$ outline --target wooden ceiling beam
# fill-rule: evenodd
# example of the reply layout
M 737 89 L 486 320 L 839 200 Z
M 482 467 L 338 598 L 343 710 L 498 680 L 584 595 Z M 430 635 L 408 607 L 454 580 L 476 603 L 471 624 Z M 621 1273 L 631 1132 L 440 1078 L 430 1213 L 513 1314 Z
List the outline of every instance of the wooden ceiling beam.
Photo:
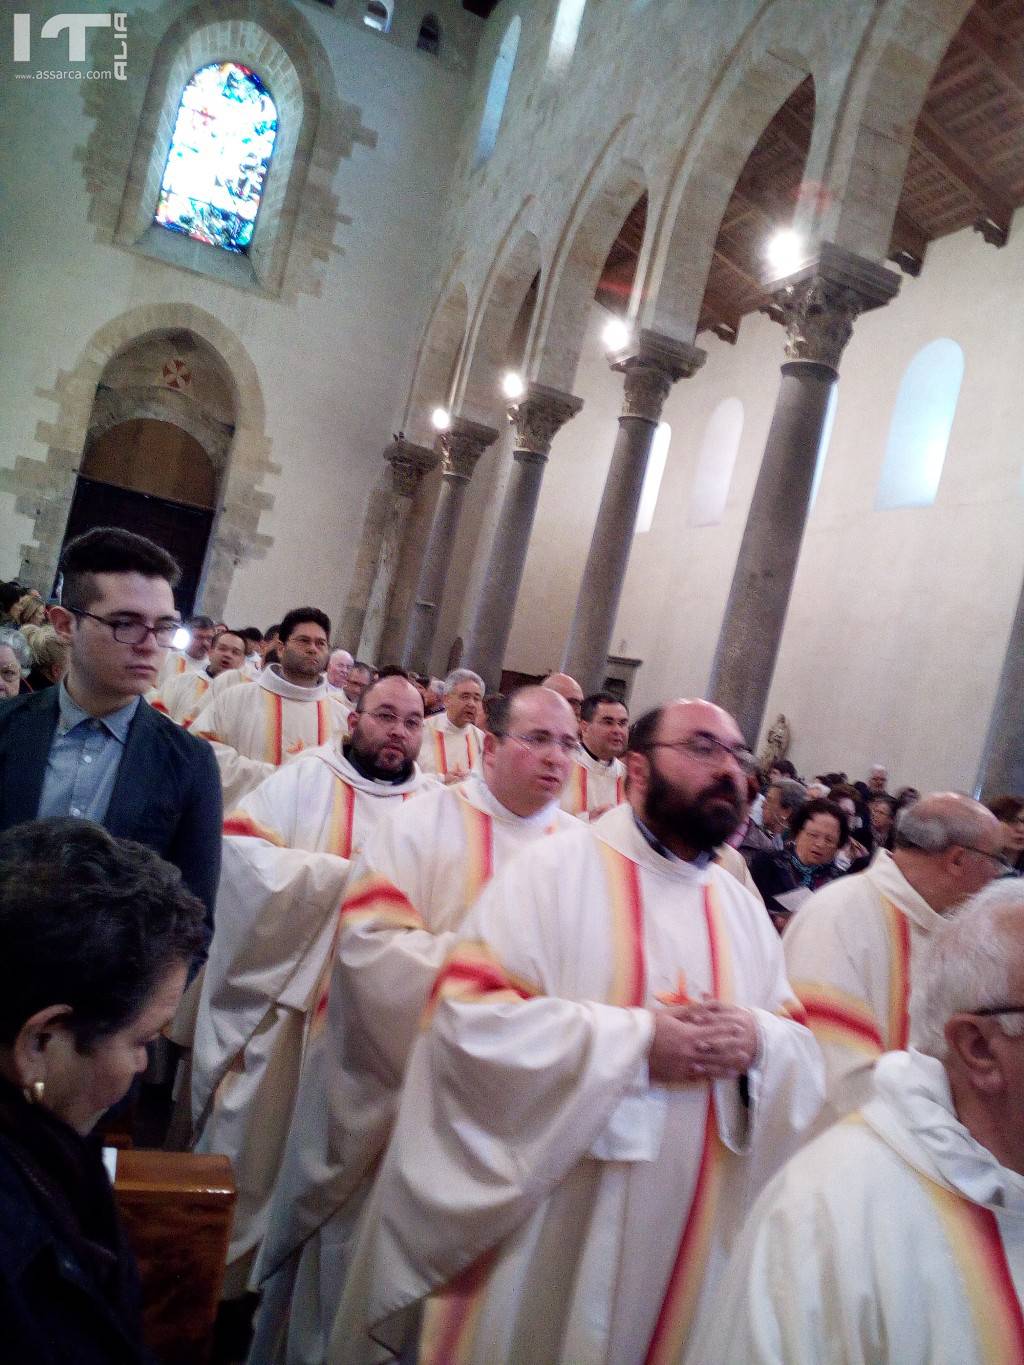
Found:
M 946 130 L 942 129 L 928 113 L 922 112 L 914 133 L 914 142 L 920 152 L 975 202 L 983 218 L 989 220 L 1000 235 L 1008 233 L 1013 213 L 1013 207 L 1005 196 L 988 183 L 973 167 L 966 152 L 956 142 Z
M 975 6 L 969 13 L 959 32 L 958 36 L 976 57 L 980 58 L 1006 89 L 1024 102 L 1024 75 L 1019 62 L 1012 61 L 1008 55 L 1009 50 L 1006 44 L 994 34 Z

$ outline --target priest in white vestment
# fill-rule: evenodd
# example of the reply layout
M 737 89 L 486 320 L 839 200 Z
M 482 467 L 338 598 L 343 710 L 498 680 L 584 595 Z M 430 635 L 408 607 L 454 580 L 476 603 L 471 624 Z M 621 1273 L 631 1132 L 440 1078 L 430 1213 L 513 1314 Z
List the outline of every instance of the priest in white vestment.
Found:
M 442 712 L 427 718 L 419 760 L 422 770 L 435 774 L 446 784 L 460 782 L 478 765 L 483 748 L 484 733 L 477 723 L 482 715 L 484 683 L 478 675 L 467 669 L 456 669 L 446 677 Z
M 625 800 L 625 765 L 622 760 L 627 744 L 629 720 L 627 707 L 611 693 L 599 692 L 587 697 L 582 704 L 579 727 L 580 741 L 562 800 L 563 809 L 583 820 L 594 820 Z
M 205 664 L 199 671 L 188 670 L 175 675 L 146 697 L 150 704 L 187 729 L 207 701 L 227 687 L 244 680 L 245 643 L 242 637 L 226 629 L 215 637 Z M 215 692 L 214 683 L 219 679 L 219 684 Z
M 913 1049 L 883 1054 L 874 1070 L 871 1094 L 862 1109 L 838 1123 L 800 1152 L 770 1184 L 754 1208 L 690 1359 L 694 1365 L 987 1365 L 1024 1361 L 1024 881 L 1007 879 L 990 886 L 935 932 L 914 989 Z
M 332 1365 L 388 1360 L 417 1343 L 419 1365 L 543 1362 L 547 1365 L 666 1365 L 677 1361 L 755 1193 L 795 1146 L 821 1104 L 822 1058 L 786 982 L 780 943 L 761 905 L 708 856 L 736 825 L 752 757 L 730 716 L 705 702 L 677 702 L 644 716 L 632 728 L 628 760 L 630 803 L 521 853 L 483 892 L 432 991 L 432 1021 L 412 1049 L 392 1139 L 367 1206 L 327 1358 Z
M 193 1051 L 192 1106 L 197 1151 L 224 1153 L 231 1158 L 238 1189 L 225 1287 L 228 1298 L 243 1292 L 266 1222 L 267 1203 L 280 1163 L 319 981 L 325 980 L 338 927 L 338 914 L 351 861 L 386 811 L 399 805 L 432 780 L 423 778 L 413 760 L 422 731 L 422 702 L 417 690 L 403 677 L 387 677 L 364 694 L 365 708 L 350 718 L 351 735 L 343 747 L 333 742 L 309 751 L 277 771 L 227 815 L 216 927 L 203 980 Z
M 999 827 L 994 815 L 968 797 L 947 793 L 930 795 L 900 813 L 893 853 L 880 850 L 865 873 L 838 879 L 809 898 L 787 926 L 783 942 L 789 978 L 826 1057 L 828 1095 L 817 1125 L 820 1129 L 864 1103 L 870 1094 L 872 1067 L 884 1051 L 906 1047 L 911 1025 L 911 990 L 922 958 L 945 916 L 999 873 Z
M 161 666 L 156 685 L 159 690 L 171 678 L 187 672 L 200 673 L 206 665 L 209 651 L 215 637 L 215 625 L 211 618 L 200 615 L 190 618 L 184 625 L 189 634 L 189 640 L 184 649 L 175 649 L 168 652 Z
M 264 1290 L 251 1358 L 267 1365 L 312 1365 L 323 1360 L 327 1338 L 339 1303 L 353 1231 L 393 1121 L 405 1063 L 438 970 L 457 939 L 462 918 L 488 880 L 523 848 L 574 823 L 557 805 L 575 743 L 575 719 L 563 699 L 548 690 L 528 686 L 505 698 L 493 717 L 496 730 L 486 736 L 481 770 L 459 785 L 437 788 L 379 823 L 353 869 L 341 913 L 341 931 L 329 992 L 325 1026 L 308 1048 L 283 1167 L 272 1201 L 270 1225 L 253 1280 Z
M 301 608 L 288 613 L 280 626 L 280 662 L 263 668 L 251 686 L 231 688 L 211 700 L 194 719 L 190 730 L 213 744 L 221 776 L 225 809 L 229 810 L 277 768 L 304 750 L 319 747 L 347 731 L 348 716 L 331 693 L 323 673 L 328 647 L 330 620 L 315 608 Z

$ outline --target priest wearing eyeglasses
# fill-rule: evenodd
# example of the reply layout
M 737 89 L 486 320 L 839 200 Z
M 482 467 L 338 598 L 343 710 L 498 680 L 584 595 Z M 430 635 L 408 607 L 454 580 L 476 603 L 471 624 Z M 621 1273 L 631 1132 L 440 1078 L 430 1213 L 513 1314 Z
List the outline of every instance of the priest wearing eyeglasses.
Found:
M 420 1365 L 530 1361 L 616 1365 L 678 1361 L 755 1193 L 795 1146 L 822 1100 L 822 1057 L 785 980 L 781 946 L 758 900 L 711 858 L 739 820 L 752 758 L 731 716 L 704 701 L 679 701 L 645 714 L 632 727 L 627 754 L 627 801 L 597 820 L 538 842 L 498 873 L 468 916 L 431 992 L 431 1021 L 413 1045 L 391 1140 L 367 1205 L 327 1358 L 331 1365 L 357 1365 L 416 1348 Z
M 50 622 L 71 647 L 68 671 L 61 685 L 0 704 L 0 829 L 35 818 L 70 816 L 96 821 L 117 836 L 137 840 L 180 868 L 185 884 L 204 902 L 211 925 L 219 872 L 222 813 L 220 781 L 212 751 L 145 703 L 141 697 L 154 686 L 180 621 L 172 594 L 180 573 L 173 558 L 151 540 L 117 528 L 95 528 L 69 543 L 63 552 L 61 605 L 50 608 Z

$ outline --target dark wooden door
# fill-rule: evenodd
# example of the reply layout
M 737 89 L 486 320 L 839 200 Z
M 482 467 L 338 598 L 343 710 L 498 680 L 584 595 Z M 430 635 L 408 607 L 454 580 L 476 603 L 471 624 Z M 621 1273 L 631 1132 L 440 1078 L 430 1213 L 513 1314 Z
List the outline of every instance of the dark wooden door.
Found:
M 175 603 L 184 616 L 192 614 L 213 518 L 213 510 L 198 508 L 80 476 L 77 481 L 65 535 L 65 542 L 97 526 L 113 526 L 147 536 L 171 554 L 181 568 L 181 580 L 175 592 Z

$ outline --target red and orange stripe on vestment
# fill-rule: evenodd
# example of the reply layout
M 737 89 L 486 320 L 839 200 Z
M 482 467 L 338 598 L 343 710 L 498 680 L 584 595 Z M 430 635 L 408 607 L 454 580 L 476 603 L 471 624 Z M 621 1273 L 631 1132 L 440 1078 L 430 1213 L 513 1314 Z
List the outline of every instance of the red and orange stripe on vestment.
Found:
M 1019 1365 L 1024 1359 L 1024 1315 L 1009 1267 L 997 1220 L 993 1212 L 922 1176 L 920 1180 L 936 1209 L 952 1257 L 960 1274 L 969 1305 L 978 1345 L 985 1365 Z
M 908 917 L 899 910 L 891 900 L 884 898 L 883 902 L 889 945 L 889 1001 L 888 1026 L 886 1042 L 888 1049 L 904 1050 L 907 1046 L 909 1033 L 910 967 L 910 923 Z
M 878 1057 L 885 1049 L 877 1017 L 869 1005 L 863 1000 L 826 983 L 805 981 L 794 981 L 793 988 L 806 1016 L 805 1022 L 821 1045 L 835 1045 L 857 1051 L 870 1058 Z
M 612 980 L 608 995 L 608 1003 L 627 1007 L 643 1005 L 646 997 L 646 973 L 644 945 L 643 903 L 638 864 L 600 839 L 597 845 L 603 865 L 612 923 Z
M 466 841 L 464 906 L 468 908 L 475 900 L 494 872 L 493 821 L 491 816 L 478 808 L 460 791 L 458 796 Z
M 264 750 L 266 761 L 280 767 L 283 761 L 283 706 L 281 696 L 264 689 L 265 725 L 265 741 Z
M 325 850 L 347 859 L 352 856 L 353 827 L 356 796 L 354 788 L 342 779 L 335 777 L 331 813 L 329 818 L 327 842 Z
M 230 812 L 225 818 L 222 831 L 224 835 L 260 838 L 279 847 L 285 847 L 285 841 L 279 833 L 271 828 L 263 825 L 242 809 Z

